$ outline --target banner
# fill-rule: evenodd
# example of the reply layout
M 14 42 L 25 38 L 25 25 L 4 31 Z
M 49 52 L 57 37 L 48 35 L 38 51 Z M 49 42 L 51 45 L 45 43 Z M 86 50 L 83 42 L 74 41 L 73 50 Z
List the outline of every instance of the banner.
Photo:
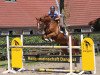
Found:
M 86 71 L 90 71 L 95 69 L 95 63 L 94 60 L 95 62 L 94 58 L 95 60 L 94 56 L 95 58 L 94 50 L 94 43 L 92 39 L 90 38 L 84 38 L 81 43 L 82 55 L 82 70 Z
M 22 68 L 22 56 L 23 58 L 22 52 L 22 48 L 11 48 L 11 56 L 12 62 L 11 60 L 12 64 L 12 68 Z M 12 46 L 22 46 L 22 43 L 20 38 L 14 38 L 11 43 Z
M 65 63 L 69 63 L 70 62 L 69 55 L 65 56 L 55 55 L 24 55 L 25 59 L 25 61 L 30 61 L 34 62 L 32 61 L 37 62 L 52 62 L 63 63 L 61 62 Z M 80 56 L 73 56 L 72 61 L 74 63 L 80 63 Z

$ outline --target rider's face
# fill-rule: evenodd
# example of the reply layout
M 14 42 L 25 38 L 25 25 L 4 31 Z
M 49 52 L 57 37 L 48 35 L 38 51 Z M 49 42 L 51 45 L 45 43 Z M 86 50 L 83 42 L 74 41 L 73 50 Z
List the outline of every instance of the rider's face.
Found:
M 51 13 L 54 13 L 55 9 L 51 9 L 51 11 L 50 9 Z

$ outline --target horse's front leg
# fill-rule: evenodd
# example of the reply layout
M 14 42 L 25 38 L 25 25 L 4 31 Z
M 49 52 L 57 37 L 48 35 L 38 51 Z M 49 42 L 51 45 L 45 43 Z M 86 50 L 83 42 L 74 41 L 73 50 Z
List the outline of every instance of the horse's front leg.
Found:
M 48 41 L 54 41 L 50 38 L 57 36 L 58 35 L 54 32 L 47 35 L 44 35 L 43 38 Z
M 42 39 L 46 41 L 52 41 L 50 42 L 54 41 L 50 38 L 45 37 L 48 35 L 44 35 L 43 34 Z
M 52 33 L 51 33 L 47 35 L 46 34 L 46 38 L 50 38 L 58 36 L 56 35 L 58 34 L 54 32 Z
M 45 36 L 47 35 L 43 35 L 42 38 L 43 40 L 48 41 L 50 40 Z

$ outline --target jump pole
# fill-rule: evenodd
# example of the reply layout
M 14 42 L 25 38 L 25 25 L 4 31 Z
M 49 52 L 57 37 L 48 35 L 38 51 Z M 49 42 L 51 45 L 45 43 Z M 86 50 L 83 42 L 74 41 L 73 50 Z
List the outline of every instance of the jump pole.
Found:
M 73 69 L 72 62 L 72 42 L 71 38 L 72 38 L 70 34 L 69 37 L 69 52 L 70 64 L 70 73 L 64 74 L 67 75 L 78 75 L 75 73 L 73 73 Z
M 72 46 L 71 48 L 72 44 L 71 38 L 72 38 L 70 34 L 69 36 L 69 49 L 70 55 L 69 53 L 70 61 L 70 74 L 74 73 L 73 72 L 72 69 L 73 71 L 72 64 Z M 67 75 L 69 75 L 68 73 Z
M 11 48 L 47 48 L 51 49 L 52 48 L 59 49 L 63 48 L 64 50 L 65 48 L 69 49 L 69 47 L 67 46 L 32 46 L 27 45 L 23 46 L 8 46 Z M 80 46 L 70 46 L 74 49 L 80 49 Z
M 72 48 L 76 48 L 76 49 L 81 47 L 79 46 L 72 46 L 71 35 L 69 35 L 69 46 L 10 46 L 10 48 L 58 48 L 56 49 L 61 48 L 68 48 L 70 52 L 69 56 L 70 60 L 70 73 L 66 74 L 67 75 L 78 75 L 74 73 L 73 74 L 72 61 Z
M 9 35 L 6 36 L 7 46 L 7 53 L 8 65 L 8 70 L 3 72 L 3 74 L 10 73 L 17 73 L 15 71 L 11 69 L 10 61 L 11 63 L 10 58 L 10 53 L 9 48 L 10 50 L 9 45 Z
M 10 49 L 9 39 L 9 35 L 6 36 L 7 46 L 7 53 L 8 65 L 8 70 L 3 72 L 3 74 L 10 73 L 16 73 L 16 71 L 14 71 L 11 67 L 10 63 L 11 63 L 10 57 L 10 53 L 9 49 Z M 19 36 L 21 37 L 22 47 L 23 45 L 23 35 Z M 17 71 L 20 71 L 25 70 L 22 65 L 22 68 Z M 18 47 L 17 46 L 17 48 L 18 48 Z M 23 53 L 22 54 L 23 56 Z M 22 64 L 23 66 L 23 63 Z
M 81 43 L 83 39 L 83 34 L 80 35 L 81 39 Z
M 8 70 L 3 72 L 4 74 L 9 73 L 16 73 L 16 71 L 14 71 L 11 67 L 10 62 L 11 64 L 10 57 L 10 53 L 9 49 L 12 48 L 54 48 L 58 49 L 63 48 L 68 48 L 69 50 L 70 47 L 75 48 L 76 49 L 81 47 L 79 46 L 69 46 L 71 47 L 68 46 L 22 46 L 24 45 L 20 46 L 10 46 L 9 41 L 9 35 L 6 36 L 7 46 L 7 52 L 8 66 Z M 23 35 L 21 35 L 21 40 L 23 45 Z M 19 71 L 24 70 L 26 70 L 22 67 Z M 73 63 L 70 63 L 70 66 L 71 67 L 72 67 L 71 64 Z M 70 58 L 72 57 L 71 55 Z M 73 68 L 71 68 L 69 68 L 71 69 Z M 71 38 L 70 37 L 70 39 L 71 39 Z M 71 53 L 70 52 L 70 54 L 71 54 Z M 71 58 L 71 60 L 72 60 L 72 59 Z M 71 70 L 71 72 L 72 72 L 72 71 Z
M 23 65 L 23 60 L 22 63 L 22 68 L 17 71 L 21 72 L 19 71 L 25 71 L 25 69 Z M 23 34 L 20 35 L 21 39 L 22 45 L 23 47 Z M 22 56 L 23 56 L 23 50 L 22 52 Z M 23 58 L 24 57 L 22 57 L 22 58 Z
M 43 68 L 39 68 L 41 69 L 36 69 L 36 71 L 45 72 L 56 72 L 69 73 L 70 71 L 71 70 L 67 70 L 57 69 L 51 69 L 47 68 L 49 69 Z M 82 70 L 72 70 L 72 72 L 80 72 Z
M 3 73 L 7 73 L 9 72 L 13 73 L 17 73 L 11 69 L 10 62 L 10 54 L 9 49 L 12 48 L 24 48 L 28 47 L 35 48 L 40 48 L 38 47 L 43 48 L 68 48 L 70 52 L 69 58 L 70 56 L 70 73 L 66 74 L 67 75 L 81 75 L 84 71 L 79 72 L 81 73 L 77 73 L 79 74 L 73 73 L 72 62 L 72 48 L 80 48 L 80 46 L 72 46 L 71 39 L 71 35 L 69 35 L 69 46 L 9 46 L 9 36 L 6 37 L 7 41 L 7 50 L 8 64 L 8 70 Z

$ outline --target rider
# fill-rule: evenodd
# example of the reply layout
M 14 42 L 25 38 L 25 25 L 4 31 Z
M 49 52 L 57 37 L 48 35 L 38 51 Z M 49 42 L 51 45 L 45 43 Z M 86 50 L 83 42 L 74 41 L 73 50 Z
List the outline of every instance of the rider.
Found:
M 59 20 L 60 22 L 60 14 L 55 10 L 55 6 L 51 6 L 49 11 L 48 14 L 52 19 L 53 20 Z M 63 26 L 62 28 L 62 23 L 60 23 L 61 25 L 60 26 L 61 32 L 62 30 L 65 35 L 65 30 Z
M 53 20 L 59 20 L 60 18 L 60 16 L 57 11 L 56 11 L 54 6 L 51 6 L 49 11 L 48 14 Z

